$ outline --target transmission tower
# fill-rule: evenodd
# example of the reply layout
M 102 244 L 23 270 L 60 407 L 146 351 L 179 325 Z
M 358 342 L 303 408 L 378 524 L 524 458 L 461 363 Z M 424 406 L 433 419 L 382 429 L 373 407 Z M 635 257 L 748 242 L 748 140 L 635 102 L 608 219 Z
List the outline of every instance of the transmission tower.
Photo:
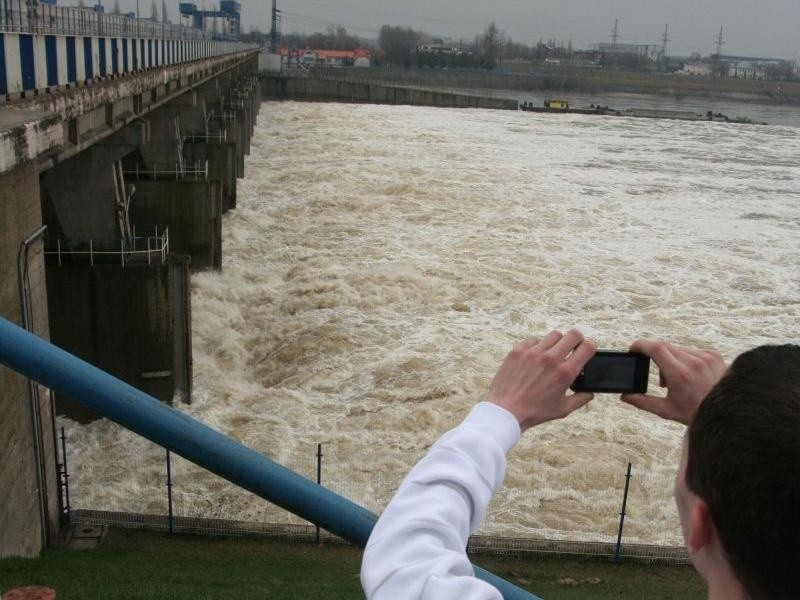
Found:
M 716 55 L 717 57 L 721 56 L 722 47 L 725 43 L 723 36 L 723 31 L 724 27 L 721 25 L 720 31 L 715 43 L 716 49 Z
M 669 37 L 668 23 L 665 28 L 662 40 L 662 55 L 666 58 L 667 46 L 669 41 L 672 41 Z
M 618 19 L 616 19 L 613 27 L 611 36 L 613 44 L 612 45 L 613 51 L 616 52 L 618 37 L 619 39 L 618 23 Z
M 716 52 L 715 52 L 713 64 L 714 68 L 714 74 L 718 76 L 722 76 L 721 67 L 721 55 L 722 47 L 725 43 L 723 36 L 723 31 L 724 27 L 721 26 L 719 34 L 715 42 L 715 46 Z
M 270 53 L 277 53 L 278 25 L 280 18 L 280 12 L 277 8 L 277 0 L 272 0 L 272 7 L 271 29 L 270 36 Z

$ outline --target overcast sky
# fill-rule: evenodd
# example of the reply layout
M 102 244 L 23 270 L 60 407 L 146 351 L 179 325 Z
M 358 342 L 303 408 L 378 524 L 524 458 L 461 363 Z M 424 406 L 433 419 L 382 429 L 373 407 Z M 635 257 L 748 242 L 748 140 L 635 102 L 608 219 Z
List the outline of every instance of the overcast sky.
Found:
M 610 41 L 615 19 L 619 19 L 619 42 L 624 43 L 661 43 L 665 27 L 669 24 L 668 54 L 685 55 L 695 51 L 705 55 L 712 54 L 721 25 L 724 39 L 723 54 L 796 59 L 800 53 L 800 0 L 442 0 L 278 0 L 278 8 L 283 12 L 282 29 L 283 33 L 324 31 L 329 24 L 343 25 L 351 34 L 375 38 L 382 24 L 407 26 L 424 31 L 436 37 L 470 40 L 492 20 L 515 41 L 533 45 L 538 39 L 572 40 L 574 48 L 589 48 L 593 43 Z M 253 26 L 265 32 L 269 29 L 271 0 L 241 0 L 245 32 Z M 171 20 L 177 21 L 177 0 L 168 0 Z M 149 16 L 152 0 L 140 0 L 141 10 Z M 136 0 L 119 0 L 123 8 L 135 8 Z M 210 0 L 199 0 L 198 5 L 217 6 Z M 102 0 L 109 9 L 113 6 L 113 0 Z M 58 4 L 74 4 L 62 0 Z

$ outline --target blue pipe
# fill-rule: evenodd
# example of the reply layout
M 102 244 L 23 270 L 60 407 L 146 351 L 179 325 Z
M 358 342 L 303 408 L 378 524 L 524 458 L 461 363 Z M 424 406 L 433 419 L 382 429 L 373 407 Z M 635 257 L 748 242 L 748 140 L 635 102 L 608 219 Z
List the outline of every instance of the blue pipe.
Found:
M 377 518 L 375 514 L 297 474 L 251 449 L 32 334 L 0 317 L 0 363 L 46 386 L 63 394 L 132 431 L 255 494 L 361 547 L 365 545 Z M 476 566 L 475 575 L 496 587 L 507 600 L 541 600 L 528 592 Z

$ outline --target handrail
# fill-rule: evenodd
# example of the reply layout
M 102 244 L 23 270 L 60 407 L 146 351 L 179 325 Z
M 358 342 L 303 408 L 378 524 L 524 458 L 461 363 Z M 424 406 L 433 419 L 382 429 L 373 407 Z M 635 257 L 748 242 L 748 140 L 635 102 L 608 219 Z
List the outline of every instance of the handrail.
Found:
M 290 470 L 182 412 L 167 405 L 0 317 L 0 363 L 80 403 L 101 415 L 251 492 L 361 547 L 365 545 L 377 519 L 376 515 L 351 501 Z M 507 600 L 541 600 L 528 592 L 476 566 L 475 575 L 497 588 Z
M 99 13 L 91 9 L 43 4 L 25 4 L 23 0 L 11 0 L 0 5 L 0 31 L 45 34 L 121 37 L 216 41 L 237 41 L 238 37 L 215 34 L 183 25 L 126 15 Z

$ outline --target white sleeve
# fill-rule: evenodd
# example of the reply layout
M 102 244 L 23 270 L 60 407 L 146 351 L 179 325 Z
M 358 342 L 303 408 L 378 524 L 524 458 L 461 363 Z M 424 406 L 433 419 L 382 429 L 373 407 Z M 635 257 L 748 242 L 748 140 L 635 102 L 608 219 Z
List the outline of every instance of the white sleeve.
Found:
M 486 507 L 503 480 L 507 453 L 519 440 L 521 434 L 518 422 L 511 413 L 496 405 L 484 402 L 476 405 L 462 423 L 439 439 L 429 452 L 409 473 L 379 519 L 365 547 L 361 571 L 362 585 L 368 600 L 430 599 L 487 600 L 502 599 L 500 592 L 491 585 L 476 578 L 466 552 L 469 535 L 477 529 L 484 518 Z

